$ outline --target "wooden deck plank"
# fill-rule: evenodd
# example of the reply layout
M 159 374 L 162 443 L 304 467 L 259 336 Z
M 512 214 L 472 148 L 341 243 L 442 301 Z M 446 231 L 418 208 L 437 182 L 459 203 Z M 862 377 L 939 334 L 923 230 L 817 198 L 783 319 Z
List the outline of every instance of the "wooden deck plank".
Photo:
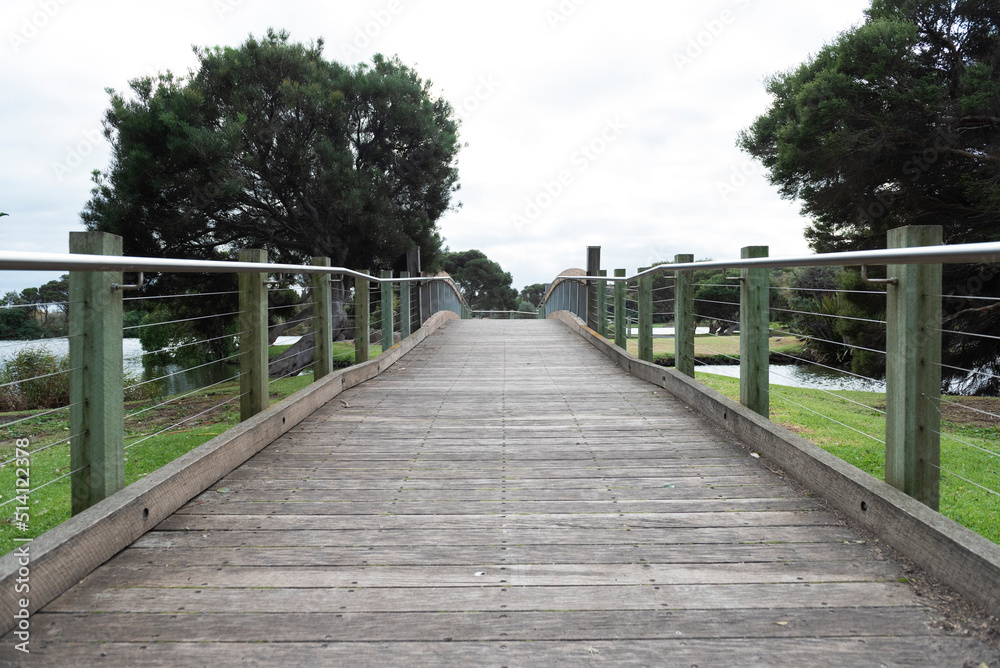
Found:
M 690 545 L 596 545 L 583 543 L 556 545 L 551 544 L 521 545 L 496 540 L 489 545 L 406 545 L 393 547 L 384 545 L 320 547 L 271 547 L 265 550 L 259 544 L 240 547 L 183 547 L 173 544 L 170 550 L 159 549 L 165 544 L 153 542 L 146 548 L 131 548 L 123 552 L 116 561 L 117 565 L 130 567 L 143 566 L 205 567 L 216 566 L 349 566 L 376 563 L 380 566 L 403 565 L 455 565 L 478 566 L 495 562 L 500 548 L 508 562 L 518 564 L 683 564 L 696 559 L 699 564 L 738 564 L 774 562 L 803 562 L 815 565 L 824 561 L 859 560 L 867 557 L 868 549 L 860 544 L 846 551 L 839 545 L 826 543 L 781 545 L 765 544 L 739 545 L 702 545 L 695 554 Z M 378 549 L 376 562 L 371 553 Z
M 439 529 L 457 528 L 466 530 L 487 527 L 555 530 L 565 528 L 625 530 L 647 528 L 674 529 L 703 528 L 816 526 L 840 525 L 831 513 L 813 510 L 794 512 L 744 512 L 612 513 L 597 513 L 582 515 L 539 513 L 531 514 L 508 512 L 489 515 L 403 514 L 381 515 L 234 515 L 174 514 L 156 528 L 179 530 L 267 529 L 272 531 L 368 528 L 387 530 L 414 528 Z
M 879 557 L 817 500 L 801 495 L 665 392 L 628 376 L 557 322 L 471 322 L 451 322 L 377 378 L 345 392 L 35 615 L 35 646 L 22 665 L 382 665 L 401 662 L 461 665 L 542 665 L 583 663 L 810 665 L 835 662 L 854 665 L 977 665 L 999 658 L 983 644 L 942 632 L 936 616 L 900 577 L 900 565 Z
M 130 549 L 159 548 L 287 547 L 343 547 L 368 546 L 416 548 L 430 546 L 492 546 L 506 540 L 510 545 L 531 546 L 583 545 L 593 546 L 621 546 L 627 537 L 627 546 L 683 546 L 695 560 L 702 552 L 694 553 L 691 546 L 721 545 L 725 546 L 779 548 L 785 546 L 833 543 L 842 544 L 864 544 L 854 533 L 839 525 L 810 525 L 803 526 L 744 526 L 721 528 L 672 528 L 668 531 L 658 528 L 628 528 L 621 526 L 605 531 L 595 531 L 591 528 L 502 528 L 498 527 L 382 529 L 262 530 L 233 529 L 157 530 L 149 532 L 134 543 Z
M 184 586 L 159 588 L 119 587 L 104 589 L 75 587 L 46 607 L 46 612 L 68 612 L 201 613 L 241 611 L 246 614 L 265 612 L 422 612 L 658 610 L 671 610 L 807 608 L 814 609 L 841 607 L 920 608 L 923 604 L 914 597 L 908 585 L 899 583 L 835 582 L 824 583 L 660 585 L 544 586 L 513 587 L 509 586 L 401 587 L 368 588 L 354 587 L 324 588 L 220 588 Z
M 978 666 L 993 657 L 969 639 L 946 637 L 924 642 L 908 638 L 827 638 L 769 639 L 765 642 L 742 639 L 708 640 L 675 639 L 658 641 L 589 641 L 537 642 L 533 641 L 378 643 L 336 642 L 336 637 L 321 643 L 153 643 L 61 643 L 51 645 L 45 655 L 35 654 L 23 666 L 71 665 L 75 666 L 114 665 L 147 668 L 205 665 L 237 665 L 254 667 L 339 665 L 380 666 L 397 664 L 403 657 L 419 665 L 534 666 L 575 665 L 598 662 L 625 665 L 731 665 L 736 660 L 742 666 L 806 666 L 832 663 L 854 666 Z
M 505 585 L 512 587 L 557 587 L 636 586 L 657 583 L 663 585 L 705 585 L 846 582 L 886 582 L 900 577 L 899 568 L 871 560 L 855 562 L 828 561 L 807 563 L 741 563 L 737 569 L 732 564 L 570 563 L 550 564 L 511 563 L 503 566 L 503 548 L 498 548 L 492 559 L 472 567 L 438 565 L 400 566 L 368 565 L 299 567 L 283 566 L 224 566 L 122 565 L 117 559 L 81 582 L 78 587 L 94 589 L 125 587 L 232 587 L 255 588 L 272 587 L 300 589 L 350 587 L 378 588 L 431 587 L 483 587 Z
M 794 608 L 762 611 L 735 610 L 647 611 L 621 610 L 577 612 L 397 613 L 237 613 L 185 614 L 164 624 L 166 614 L 110 613 L 96 629 L 87 615 L 68 613 L 45 613 L 37 617 L 41 641 L 78 642 L 142 642 L 155 635 L 157 642 L 210 642 L 219 636 L 238 637 L 248 633 L 262 642 L 320 642 L 349 637 L 355 642 L 447 642 L 457 637 L 472 641 L 511 641 L 600 640 L 612 636 L 621 640 L 678 639 L 720 639 L 733 637 L 735 628 L 745 637 L 778 638 L 814 638 L 819 628 L 826 637 L 893 638 L 933 633 L 929 615 L 922 611 L 891 608 L 824 609 Z

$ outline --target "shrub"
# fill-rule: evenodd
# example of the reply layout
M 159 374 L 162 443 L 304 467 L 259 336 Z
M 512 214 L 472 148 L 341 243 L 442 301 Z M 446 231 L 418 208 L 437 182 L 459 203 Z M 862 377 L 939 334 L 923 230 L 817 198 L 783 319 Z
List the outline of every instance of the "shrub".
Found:
M 0 412 L 10 412 L 64 407 L 70 405 L 70 366 L 68 356 L 59 356 L 44 348 L 27 348 L 20 351 L 12 358 L 0 363 Z M 124 401 L 143 401 L 159 396 L 159 383 L 148 383 L 125 391 Z M 138 374 L 125 373 L 123 383 L 127 387 L 142 381 Z
M 27 348 L 20 351 L 12 358 L 0 364 L 0 410 L 9 411 L 56 408 L 69 405 L 69 364 L 68 357 L 59 357 L 46 348 Z

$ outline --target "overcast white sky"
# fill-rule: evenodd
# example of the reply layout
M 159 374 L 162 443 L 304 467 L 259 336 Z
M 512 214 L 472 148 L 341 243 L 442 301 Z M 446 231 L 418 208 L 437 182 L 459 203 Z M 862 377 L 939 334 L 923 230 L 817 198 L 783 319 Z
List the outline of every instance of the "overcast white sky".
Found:
M 563 268 L 585 265 L 586 245 L 603 246 L 603 267 L 634 269 L 682 252 L 712 258 L 738 257 L 742 245 L 769 245 L 773 256 L 807 253 L 798 204 L 781 200 L 755 163 L 735 147 L 736 135 L 769 105 L 762 82 L 767 75 L 793 67 L 861 19 L 869 0 L 806 2 L 801 0 L 633 1 L 589 0 L 282 0 L 173 0 L 169 3 L 128 0 L 3 0 L 0 12 L 0 212 L 0 250 L 67 252 L 69 231 L 81 228 L 79 213 L 89 196 L 91 170 L 107 168 L 110 151 L 99 131 L 108 100 L 105 88 L 126 89 L 131 78 L 166 69 L 182 74 L 197 65 L 190 46 L 238 45 L 251 33 L 260 37 L 268 27 L 288 30 L 297 42 L 325 38 L 327 57 L 344 62 L 368 61 L 373 53 L 398 54 L 461 112 L 464 148 L 459 157 L 462 209 L 446 214 L 439 224 L 451 250 L 480 249 L 513 274 L 515 287 L 552 280 Z M 39 284 L 56 275 L 0 272 L 0 292 Z

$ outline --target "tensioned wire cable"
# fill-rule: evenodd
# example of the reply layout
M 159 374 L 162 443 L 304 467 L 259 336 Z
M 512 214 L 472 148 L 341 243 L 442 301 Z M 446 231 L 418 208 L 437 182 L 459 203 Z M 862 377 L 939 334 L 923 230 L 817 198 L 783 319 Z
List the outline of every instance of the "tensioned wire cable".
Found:
M 801 362 L 805 365 L 815 366 L 847 375 L 863 380 L 875 382 L 879 382 L 877 379 L 861 375 L 842 369 L 840 369 L 817 362 L 778 351 L 770 351 L 774 354 Z
M 206 414 L 223 406 L 241 398 L 249 394 L 249 392 L 245 392 L 228 399 L 210 408 L 193 415 L 187 417 L 183 420 L 154 434 L 145 437 L 128 445 L 124 446 L 124 450 L 127 451 L 134 447 L 175 429 L 196 418 Z
M 192 395 L 215 387 L 220 385 L 233 383 L 241 377 L 243 373 L 238 373 L 231 378 L 225 379 L 209 385 L 199 388 L 190 391 L 173 397 L 162 403 L 125 414 L 125 419 L 131 418 L 155 409 L 165 406 Z
M 971 300 L 994 301 L 1000 301 L 1000 297 L 982 296 L 960 295 L 931 295 L 934 297 L 944 299 L 962 299 Z
M 313 346 L 304 350 L 298 351 L 293 354 L 281 356 L 269 361 L 269 365 L 277 363 L 285 360 L 292 359 L 309 352 L 314 351 L 319 347 L 317 346 Z
M 176 320 L 144 324 L 125 327 L 124 326 L 123 331 L 128 331 L 150 327 L 173 324 L 177 324 L 202 320 L 231 316 L 240 314 L 240 311 L 202 316 Z
M 991 373 L 978 370 L 974 370 L 945 364 L 937 364 L 939 367 L 963 372 L 969 374 L 977 375 L 999 380 L 1000 380 L 1000 376 L 995 375 Z
M 51 415 L 58 412 L 69 409 L 74 406 L 80 405 L 80 401 L 75 403 L 31 415 L 24 418 L 1 424 L 0 425 L 0 429 L 4 429 L 45 416 Z
M 980 489 L 992 495 L 1000 497 L 1000 493 L 968 479 L 960 475 L 933 463 L 924 461 L 924 463 L 934 468 L 943 473 L 959 479 Z
M 130 297 L 123 298 L 123 301 L 142 301 L 166 299 L 175 299 L 199 297 L 230 295 L 237 295 L 241 293 L 238 291 L 230 291 L 226 292 L 195 293 L 185 294 L 163 295 L 152 296 Z
M 790 399 L 779 393 L 773 393 L 768 390 L 768 394 L 816 415 L 820 416 L 836 424 L 855 432 L 879 443 L 885 446 L 885 441 L 837 420 L 829 416 L 814 410 Z
M 31 495 L 47 487 L 73 475 L 87 468 L 90 465 L 84 465 L 84 466 L 53 479 L 43 484 L 33 488 L 29 491 Z M 0 504 L 1 507 L 8 505 L 16 501 L 18 497 L 16 496 Z
M 970 406 L 961 403 L 956 401 L 951 401 L 941 396 L 938 400 L 939 402 L 960 407 L 960 408 L 978 413 L 1000 420 L 1000 415 L 999 415 Z M 927 398 L 933 402 L 933 398 Z
M 32 456 L 38 453 L 43 452 L 59 445 L 63 445 L 69 443 L 74 439 L 80 436 L 80 434 L 71 436 L 67 439 L 63 439 L 27 452 L 27 456 Z M 0 463 L 0 468 L 2 468 L 17 460 L 23 458 L 16 456 Z
M 884 444 L 884 441 L 864 432 L 858 430 L 833 418 L 797 403 L 778 393 L 772 393 L 769 387 L 766 391 L 778 398 L 811 412 L 824 417 L 830 421 L 845 427 L 874 440 Z M 820 388 L 814 388 L 821 392 L 837 399 L 885 415 L 884 411 L 836 394 L 834 392 Z M 730 355 L 714 350 L 706 346 L 702 345 L 703 348 L 720 356 L 739 362 L 739 359 Z M 711 367 L 711 365 L 695 360 L 701 365 L 707 367 Z M 788 380 L 793 380 L 776 372 L 777 375 Z M 712 335 L 722 339 L 731 340 L 717 335 Z
M 885 325 L 887 321 L 878 320 L 831 314 L 825 314 L 807 311 L 784 309 L 775 307 L 771 307 L 770 310 L 774 312 L 782 312 L 795 314 L 810 315 L 825 318 L 833 319 L 857 321 L 875 324 L 880 324 Z
M 885 355 L 887 354 L 885 351 L 834 341 L 806 335 L 793 333 L 778 329 L 772 329 L 773 332 L 790 336 L 797 338 L 818 341 L 832 344 L 833 345 Z
M 1000 341 L 1000 336 L 971 332 L 965 332 L 953 330 L 941 329 L 937 329 L 936 331 L 947 334 L 960 335 L 964 336 L 982 338 Z
M 148 355 L 170 352 L 186 347 L 208 343 L 220 340 L 230 339 L 248 334 L 247 330 L 235 333 L 187 343 L 168 346 L 154 351 L 145 351 L 141 354 L 128 356 L 123 358 L 125 360 L 137 360 Z
M 225 362 L 238 358 L 242 354 L 238 352 L 230 356 L 191 367 L 153 379 L 144 381 L 126 387 L 123 389 L 128 390 L 184 374 L 195 370 Z
M 269 330 L 274 329 L 278 327 L 286 327 L 297 324 L 310 321 L 314 318 L 311 316 L 306 318 L 280 323 L 275 324 L 268 327 Z
M 19 385 L 25 383 L 67 374 L 81 370 L 79 367 L 74 369 L 69 369 L 46 374 L 41 375 L 30 378 L 14 381 L 0 385 L 0 389 Z
M 869 291 L 849 290 L 810 288 L 796 288 L 788 287 L 772 286 L 768 289 L 772 291 L 788 291 L 830 293 L 867 295 L 871 296 L 878 295 L 887 295 L 886 291 Z

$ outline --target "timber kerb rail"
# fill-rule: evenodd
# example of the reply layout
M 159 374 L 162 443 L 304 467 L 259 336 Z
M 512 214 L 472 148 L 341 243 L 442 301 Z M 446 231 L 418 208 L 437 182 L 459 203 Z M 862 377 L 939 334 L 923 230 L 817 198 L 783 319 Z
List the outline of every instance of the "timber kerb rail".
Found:
M 354 278 L 355 332 L 368 332 L 371 312 L 370 284 L 380 286 L 382 304 L 393 304 L 398 289 L 400 312 L 397 320 L 394 308 L 381 308 L 385 350 L 393 346 L 393 333 L 397 328 L 403 340 L 437 311 L 449 310 L 461 315 L 467 309 L 455 283 L 449 276 L 393 276 L 391 271 L 376 277 L 362 271 L 332 266 L 329 258 L 314 257 L 309 265 L 268 263 L 265 250 L 240 250 L 239 261 L 213 261 L 122 256 L 122 238 L 99 232 L 71 232 L 69 254 L 0 252 L 0 270 L 44 270 L 69 271 L 69 301 L 68 318 L 70 370 L 70 469 L 72 509 L 74 516 L 125 487 L 124 389 L 123 372 L 123 290 L 140 288 L 143 274 L 161 273 L 237 274 L 239 278 L 239 334 L 233 336 L 238 342 L 240 420 L 245 421 L 267 409 L 269 402 L 268 317 L 268 276 L 293 275 L 308 277 L 315 307 L 311 318 L 314 341 L 312 369 L 314 383 L 332 373 L 334 366 L 331 309 L 333 276 Z M 355 364 L 369 360 L 371 339 L 365 334 L 355 336 Z M 123 285 L 123 271 L 141 274 L 136 286 Z M 410 295 L 415 284 L 419 295 Z

